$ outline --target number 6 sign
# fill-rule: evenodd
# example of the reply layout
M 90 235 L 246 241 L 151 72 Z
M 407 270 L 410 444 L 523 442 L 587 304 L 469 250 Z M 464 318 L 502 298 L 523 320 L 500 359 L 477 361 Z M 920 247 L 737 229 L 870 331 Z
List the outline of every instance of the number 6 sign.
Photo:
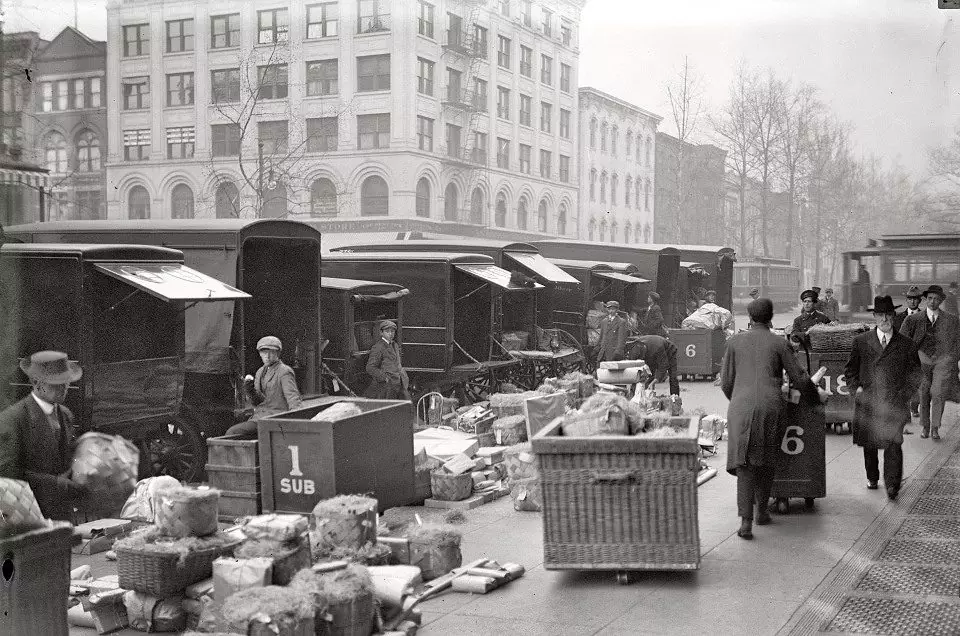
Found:
M 685 355 L 690 358 L 697 356 L 696 345 L 691 343 L 685 347 Z
M 804 428 L 795 425 L 787 426 L 781 445 L 781 450 L 788 455 L 798 455 L 802 453 L 804 449 L 804 441 L 801 439 L 804 433 Z

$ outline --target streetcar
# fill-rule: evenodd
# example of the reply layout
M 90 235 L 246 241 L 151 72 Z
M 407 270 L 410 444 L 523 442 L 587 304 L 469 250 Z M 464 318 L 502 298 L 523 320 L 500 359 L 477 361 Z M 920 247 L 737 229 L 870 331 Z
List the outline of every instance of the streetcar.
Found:
M 749 294 L 752 288 L 759 289 L 760 297 L 769 298 L 777 309 L 788 309 L 798 305 L 801 288 L 800 269 L 788 260 L 768 257 L 755 257 L 733 263 L 734 278 L 733 285 L 733 305 L 744 308 L 751 300 Z

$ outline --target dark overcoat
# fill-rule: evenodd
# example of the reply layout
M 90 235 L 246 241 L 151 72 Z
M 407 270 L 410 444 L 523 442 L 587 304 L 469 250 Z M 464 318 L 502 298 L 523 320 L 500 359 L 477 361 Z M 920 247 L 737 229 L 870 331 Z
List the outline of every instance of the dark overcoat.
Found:
M 817 399 L 817 391 L 806 372 L 802 370 L 786 340 L 773 334 L 767 326 L 753 325 L 751 329 L 733 336 L 727 343 L 721 370 L 721 388 L 730 402 L 727 414 L 729 438 L 728 445 L 727 471 L 733 475 L 740 466 L 774 466 L 786 424 L 786 404 L 780 391 L 785 370 L 793 385 L 801 390 L 806 399 Z
M 640 329 L 643 334 L 648 335 L 658 335 L 664 337 L 668 336 L 664 323 L 664 319 L 661 307 L 657 304 L 653 304 L 648 307 L 640 321 L 641 323 Z
M 373 399 L 406 399 L 409 382 L 406 370 L 402 367 L 400 347 L 396 340 L 388 344 L 381 336 L 372 346 L 369 355 L 366 370 L 371 377 L 371 382 L 364 393 L 364 396 Z
M 26 481 L 30 486 L 44 516 L 55 520 L 72 521 L 72 501 L 69 495 L 67 477 L 61 477 L 71 469 L 74 446 L 73 415 L 65 406 L 59 405 L 59 431 L 55 431 L 33 396 L 29 395 L 0 412 L 0 476 Z
M 855 394 L 855 410 L 851 428 L 854 444 L 869 448 L 886 448 L 890 443 L 903 444 L 902 430 L 911 420 L 909 402 L 921 384 L 921 366 L 916 346 L 912 340 L 894 331 L 885 349 L 882 347 L 875 328 L 859 335 L 854 339 L 850 356 L 845 368 L 844 377 L 849 390 Z M 864 389 L 860 394 L 856 392 L 858 388 Z
M 629 328 L 625 319 L 616 314 L 612 319 L 608 315 L 602 318 L 600 324 L 600 331 L 597 355 L 597 361 L 611 361 L 623 359 L 626 339 Z

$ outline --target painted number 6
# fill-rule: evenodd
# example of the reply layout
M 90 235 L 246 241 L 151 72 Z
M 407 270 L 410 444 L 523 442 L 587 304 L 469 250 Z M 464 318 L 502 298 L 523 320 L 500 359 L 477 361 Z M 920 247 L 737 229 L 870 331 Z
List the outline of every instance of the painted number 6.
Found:
M 691 358 L 696 356 L 696 344 L 688 344 L 685 349 L 685 355 Z
M 781 450 L 788 455 L 797 455 L 802 453 L 804 449 L 804 444 L 801 438 L 804 432 L 802 427 L 793 425 L 787 427 L 781 445 Z

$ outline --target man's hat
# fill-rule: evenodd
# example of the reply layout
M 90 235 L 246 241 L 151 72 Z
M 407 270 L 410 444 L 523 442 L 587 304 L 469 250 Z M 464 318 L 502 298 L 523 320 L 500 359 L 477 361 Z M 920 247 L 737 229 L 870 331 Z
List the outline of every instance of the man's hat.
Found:
M 831 288 L 827 288 L 825 291 L 825 293 L 833 293 L 834 290 Z
M 272 349 L 278 351 L 282 351 L 282 345 L 280 339 L 274 336 L 265 336 L 259 340 L 256 347 L 258 351 L 266 349 Z
M 939 285 L 933 284 L 928 287 L 923 293 L 924 297 L 932 293 L 938 294 L 941 298 L 945 298 L 945 294 L 943 288 Z
M 32 380 L 39 380 L 51 384 L 67 384 L 79 380 L 82 376 L 82 369 L 77 362 L 69 361 L 66 353 L 54 351 L 40 351 L 27 358 L 20 360 L 19 365 L 22 371 Z
M 905 295 L 906 298 L 921 298 L 922 294 L 918 286 L 912 284 L 906 292 Z
M 874 305 L 872 308 L 868 308 L 867 311 L 874 313 L 894 313 L 896 309 L 902 305 L 894 305 L 893 302 L 892 297 L 888 295 L 876 296 L 874 300 Z
M 802 292 L 800 296 L 800 301 L 805 301 L 809 296 L 815 303 L 818 299 L 818 293 L 811 289 L 809 289 Z
M 605 307 L 608 308 L 612 308 L 619 309 L 620 305 L 618 301 L 612 300 L 614 301 L 609 301 L 605 303 Z
M 821 288 L 816 286 L 813 286 L 811 289 L 819 295 L 820 291 L 821 293 Z
M 759 296 L 760 292 L 761 291 L 757 288 L 752 288 L 750 292 L 749 291 L 749 295 L 754 296 L 754 295 Z
M 379 326 L 379 330 L 382 331 L 386 329 L 392 329 L 396 330 L 397 327 L 396 323 L 390 320 L 381 321 Z
M 705 294 L 705 296 L 712 296 L 710 295 L 716 296 L 717 294 L 715 290 L 707 290 Z
M 652 291 L 648 293 L 648 296 L 653 298 L 654 302 L 659 302 L 661 298 L 659 294 L 656 291 Z

